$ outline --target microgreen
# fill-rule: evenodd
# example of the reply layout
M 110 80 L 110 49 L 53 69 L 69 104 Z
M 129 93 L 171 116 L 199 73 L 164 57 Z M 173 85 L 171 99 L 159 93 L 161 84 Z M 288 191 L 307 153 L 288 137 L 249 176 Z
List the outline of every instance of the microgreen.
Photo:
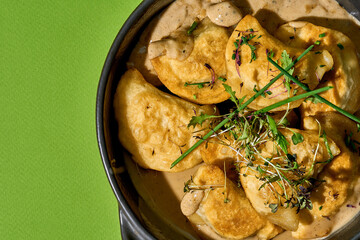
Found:
M 190 121 L 188 125 L 187 126 L 189 129 L 192 125 L 195 128 L 198 123 L 201 127 L 203 122 L 209 119 L 218 118 L 220 117 L 218 116 L 205 114 L 203 113 L 202 113 L 198 116 L 193 116 Z
M 269 126 L 270 130 L 272 133 L 275 140 L 279 146 L 285 154 L 288 154 L 288 152 L 287 148 L 289 144 L 286 139 L 284 135 L 277 129 L 277 126 L 275 121 L 271 116 L 267 115 L 267 119 Z
M 291 139 L 292 139 L 293 144 L 296 145 L 304 141 L 304 139 L 302 135 L 302 134 L 294 132 Z
M 206 134 L 205 135 L 204 137 L 200 139 L 171 164 L 170 169 L 174 167 L 202 143 L 213 134 L 215 133 L 222 127 L 226 124 L 237 114 L 242 110 L 244 109 L 252 102 L 264 92 L 281 77 L 284 73 L 280 73 L 274 78 L 265 86 L 257 93 L 240 106 L 234 111 L 231 113 L 223 120 Z M 289 66 L 283 71 L 287 71 L 293 67 L 296 62 L 297 62 L 307 54 L 314 46 L 312 45 L 307 49 Z
M 283 68 L 287 68 L 288 66 L 292 64 L 292 60 L 286 50 L 284 50 L 281 55 L 281 60 L 280 58 L 281 65 Z M 285 75 L 285 80 L 284 84 L 288 92 L 289 95 L 290 93 L 291 88 L 290 85 L 290 78 L 286 76 Z M 291 76 L 292 75 L 294 71 L 294 68 L 292 68 L 288 70 L 288 72 Z
M 325 131 L 323 131 L 322 136 L 321 134 L 320 138 L 323 138 L 325 146 L 330 157 L 327 161 L 320 162 L 316 162 L 317 164 L 320 163 L 330 163 L 333 159 L 334 157 L 331 151 L 328 141 L 327 136 Z
M 210 82 L 206 82 L 192 83 L 185 82 L 184 86 L 186 87 L 189 86 L 193 86 L 191 85 L 196 86 L 198 86 L 199 89 L 203 88 L 205 84 L 210 84 Z

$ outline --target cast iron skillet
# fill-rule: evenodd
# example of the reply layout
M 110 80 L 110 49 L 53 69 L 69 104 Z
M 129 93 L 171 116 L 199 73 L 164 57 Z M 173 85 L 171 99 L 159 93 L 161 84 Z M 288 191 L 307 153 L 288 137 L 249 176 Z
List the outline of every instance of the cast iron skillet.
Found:
M 122 240 L 137 239 L 151 240 L 156 239 L 152 233 L 144 227 L 144 223 L 138 210 L 138 203 L 139 197 L 126 171 L 114 174 L 113 169 L 123 167 L 123 152 L 124 150 L 117 139 L 117 127 L 114 118 L 112 105 L 114 93 L 118 82 L 122 73 L 126 71 L 125 63 L 129 56 L 131 50 L 136 42 L 138 32 L 149 19 L 170 3 L 173 0 L 144 0 L 136 9 L 127 20 L 116 37 L 111 47 L 105 62 L 101 75 L 98 87 L 96 107 L 96 119 L 97 139 L 103 163 L 108 179 L 119 204 L 119 212 Z M 353 239 L 351 240 L 360 239 L 360 215 L 359 215 L 345 227 L 331 236 L 331 239 L 340 240 Z M 360 20 L 360 0 L 337 0 L 347 11 Z M 113 159 L 117 159 L 116 163 Z

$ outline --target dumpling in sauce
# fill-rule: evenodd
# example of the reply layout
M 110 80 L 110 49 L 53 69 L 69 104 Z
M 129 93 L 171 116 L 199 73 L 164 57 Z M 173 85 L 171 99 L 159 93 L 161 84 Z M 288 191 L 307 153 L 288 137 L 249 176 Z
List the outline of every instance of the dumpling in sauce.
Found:
M 360 67 L 355 46 L 347 36 L 340 32 L 327 28 L 318 26 L 305 22 L 290 22 L 280 27 L 276 32 L 275 36 L 288 45 L 294 47 L 305 48 L 319 40 L 319 44 L 314 48 L 317 54 L 322 55 L 325 49 L 330 52 L 334 60 L 334 64 L 333 69 L 325 74 L 318 87 L 333 86 L 334 88 L 328 91 L 318 94 L 343 109 L 351 113 L 356 112 L 360 106 L 360 86 L 358 83 L 360 80 Z M 313 115 L 319 112 L 336 111 L 326 104 L 322 103 L 315 104 L 310 101 L 306 101 L 301 106 L 301 113 L 305 116 Z
M 225 49 L 229 35 L 226 28 L 218 26 L 213 23 L 206 17 L 198 26 L 192 34 L 194 35 L 194 44 L 192 49 L 185 51 L 191 51 L 191 54 L 183 60 L 168 57 L 169 54 L 154 58 L 151 62 L 161 81 L 171 92 L 189 101 L 201 104 L 212 104 L 222 102 L 230 97 L 222 85 L 223 81 L 219 80 L 218 77 L 222 77 L 226 78 L 225 57 Z M 175 44 L 185 33 L 178 33 L 173 40 L 169 39 L 163 39 L 171 45 L 171 41 Z M 150 44 L 157 49 L 162 42 Z
M 177 159 L 181 154 L 197 142 L 197 137 L 201 137 L 205 134 L 209 124 L 204 122 L 202 127 L 188 128 L 187 125 L 194 114 L 216 114 L 216 110 L 214 106 L 200 106 L 186 101 L 165 93 L 146 82 L 137 69 L 129 69 L 122 77 L 117 88 L 114 100 L 115 116 L 119 127 L 118 135 L 121 143 L 132 155 L 134 160 L 143 168 L 152 169 L 162 171 L 169 171 L 178 172 L 192 167 L 202 162 L 200 151 L 196 149 L 172 169 L 170 169 L 171 163 Z
M 195 174 L 189 186 L 199 190 L 190 190 L 184 197 L 181 203 L 182 212 L 186 215 L 192 224 L 196 226 L 201 235 L 207 239 L 242 239 L 257 234 L 259 239 L 269 239 L 275 236 L 283 230 L 272 224 L 258 214 L 251 205 L 249 201 L 246 197 L 244 191 L 238 187 L 226 177 L 221 169 L 213 165 L 202 165 Z
M 236 149 L 232 146 L 234 146 L 236 141 L 234 139 L 230 134 L 226 133 L 219 135 L 209 139 L 206 144 L 203 144 L 200 149 L 202 158 L 205 163 L 215 165 L 223 168 L 225 161 L 226 167 L 230 165 L 239 158 Z
M 240 163 L 240 179 L 246 195 L 258 213 L 266 217 L 272 223 L 278 225 L 287 230 L 294 231 L 298 228 L 299 220 L 299 216 L 297 207 L 292 207 L 292 201 L 291 197 L 300 193 L 297 193 L 312 187 L 309 183 L 303 182 L 297 185 L 292 184 L 303 179 L 308 179 L 317 175 L 325 165 L 327 160 L 331 157 L 323 138 L 319 138 L 319 133 L 315 131 L 304 131 L 296 129 L 286 130 L 281 130 L 290 145 L 288 148 L 288 155 L 281 157 L 278 153 L 277 144 L 272 141 L 268 141 L 261 147 L 257 150 L 262 154 L 254 154 L 254 160 L 250 162 L 244 161 Z M 330 150 L 333 156 L 339 155 L 340 150 L 331 139 L 327 138 L 327 142 Z M 295 144 L 291 143 L 291 137 L 294 132 L 303 135 L 303 142 Z M 275 212 L 272 208 L 270 204 L 277 207 Z M 290 171 L 286 170 L 293 167 L 296 170 Z M 289 203 L 284 199 L 290 199 Z M 293 163 L 289 166 L 289 162 Z M 270 178 L 265 177 L 270 175 Z
M 325 130 L 326 134 L 334 140 L 342 152 L 337 156 L 328 164 L 324 168 L 317 178 L 321 181 L 324 181 L 316 190 L 311 193 L 311 199 L 314 206 L 312 210 L 300 214 L 300 222 L 298 230 L 292 234 L 297 238 L 313 238 L 327 235 L 331 231 L 332 223 L 329 219 L 338 212 L 340 208 L 348 198 L 353 190 L 354 184 L 359 174 L 358 170 L 359 160 L 358 150 L 353 148 L 351 141 L 360 141 L 360 134 L 358 133 L 356 124 L 345 116 L 335 112 L 328 112 L 326 113 L 320 113 L 314 116 L 304 118 L 303 125 L 305 129 L 318 130 L 319 126 L 316 120 L 321 124 L 321 128 Z M 323 226 L 314 228 L 314 225 Z M 347 139 L 347 143 L 343 140 Z
M 305 49 L 291 47 L 286 45 L 268 33 L 253 16 L 246 15 L 239 23 L 229 39 L 226 49 L 226 63 L 228 83 L 236 93 L 236 97 L 241 98 L 247 95 L 247 99 L 254 95 L 256 91 L 260 90 L 276 76 L 281 72 L 268 62 L 267 56 L 273 54 L 273 59 L 276 61 L 280 60 L 285 50 L 289 57 L 293 60 L 299 56 Z M 295 65 L 293 76 L 296 76 L 303 83 L 308 85 L 313 90 L 319 83 L 318 78 L 321 79 L 324 74 L 332 68 L 333 60 L 329 52 L 323 50 L 323 54 L 317 54 L 310 52 Z M 257 110 L 285 99 L 294 95 L 294 90 L 299 94 L 305 91 L 296 85 L 290 84 L 291 88 L 289 93 L 287 89 L 286 90 L 284 76 L 273 84 L 268 90 L 264 97 L 259 97 L 252 102 L 249 107 Z M 298 100 L 290 104 L 290 108 L 295 108 L 299 106 L 303 100 Z M 272 111 L 286 110 L 287 105 L 284 105 Z M 323 66 L 320 69 L 319 65 Z
M 206 144 L 203 144 L 200 149 L 202 158 L 205 163 L 220 166 L 218 167 L 223 168 L 224 164 L 229 167 L 236 161 L 241 160 L 242 154 L 238 149 L 239 144 L 241 144 L 242 140 L 235 140 L 233 136 L 228 132 L 220 134 L 220 132 L 213 137 L 207 139 Z M 294 111 L 289 111 L 286 116 L 286 120 L 289 124 L 289 127 L 296 126 L 298 123 L 298 117 Z M 276 122 L 279 122 L 283 117 L 285 113 L 283 110 L 279 112 L 275 112 L 270 114 Z

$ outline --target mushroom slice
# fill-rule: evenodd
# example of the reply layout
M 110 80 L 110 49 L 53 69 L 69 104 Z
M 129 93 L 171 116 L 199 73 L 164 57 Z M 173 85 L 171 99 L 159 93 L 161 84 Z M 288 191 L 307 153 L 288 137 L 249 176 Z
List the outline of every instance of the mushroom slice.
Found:
M 326 50 L 332 55 L 334 62 L 333 69 L 325 74 L 318 87 L 332 86 L 334 89 L 318 94 L 343 109 L 351 113 L 355 112 L 359 109 L 360 103 L 360 86 L 358 83 L 360 80 L 360 67 L 355 46 L 351 40 L 344 34 L 338 31 L 304 22 L 291 22 L 281 26 L 274 35 L 288 46 L 304 48 L 318 41 L 314 51 L 321 56 Z M 319 112 L 336 111 L 324 103 L 314 103 L 310 101 L 306 101 L 301 106 L 301 112 L 303 116 L 314 115 Z M 318 68 L 323 67 L 318 64 Z
M 199 232 L 199 234 L 209 239 L 241 239 L 260 233 L 260 239 L 269 239 L 275 236 L 282 231 L 282 229 L 270 223 L 255 211 L 246 197 L 244 191 L 229 180 L 221 169 L 213 165 L 202 165 L 195 174 L 190 183 L 188 183 L 189 190 L 184 197 L 181 203 L 181 207 L 182 211 Z
M 201 113 L 210 115 L 216 114 L 216 110 L 215 106 L 201 106 L 191 103 L 169 94 L 163 92 L 146 82 L 138 70 L 134 69 L 130 69 L 122 76 L 117 88 L 114 100 L 115 117 L 118 123 L 118 136 L 123 146 L 132 154 L 133 158 L 141 167 L 154 170 L 178 172 L 192 167 L 202 162 L 200 151 L 198 150 L 193 151 L 179 163 L 174 168 L 170 169 L 171 163 L 177 159 L 184 152 L 197 142 L 197 138 L 203 136 L 206 132 L 209 126 L 209 122 L 204 122 L 201 127 L 189 128 L 187 126 L 192 117 L 195 113 L 200 115 Z
M 291 47 L 286 45 L 268 33 L 260 24 L 254 16 L 246 15 L 239 23 L 229 39 L 226 49 L 226 56 L 227 80 L 226 84 L 230 85 L 238 98 L 246 97 L 248 99 L 272 80 L 276 76 L 281 72 L 268 61 L 267 57 L 270 56 L 284 68 L 296 58 L 304 52 L 304 49 Z M 325 72 L 331 70 L 334 61 L 328 51 L 323 50 L 323 54 L 317 54 L 310 52 L 295 65 L 292 75 L 297 78 L 303 83 L 308 85 L 310 89 L 314 89 L 319 83 L 318 79 L 321 79 Z M 304 90 L 283 77 L 280 77 L 268 90 L 263 97 L 256 98 L 248 107 L 257 110 L 298 94 L 304 93 Z M 299 106 L 303 100 L 299 100 L 289 104 L 289 108 L 295 108 Z M 277 108 L 272 111 L 278 111 L 287 109 L 287 104 Z

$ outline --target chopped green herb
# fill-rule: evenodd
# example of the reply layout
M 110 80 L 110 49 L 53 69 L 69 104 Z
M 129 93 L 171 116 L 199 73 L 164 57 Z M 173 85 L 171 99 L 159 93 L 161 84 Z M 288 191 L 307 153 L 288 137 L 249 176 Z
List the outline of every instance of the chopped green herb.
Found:
M 266 94 L 271 95 L 272 93 L 272 92 L 268 90 L 266 91 L 262 94 L 260 95 L 265 98 L 266 96 Z M 260 91 L 258 90 L 257 89 L 257 85 L 254 85 L 253 91 L 256 93 Z
M 323 52 L 319 51 L 316 51 L 315 54 L 321 54 Z
M 320 103 L 322 103 L 322 100 L 320 100 L 317 98 L 313 96 L 311 96 L 307 98 L 306 97 L 305 102 L 310 101 L 315 104 Z
M 193 94 L 193 99 L 196 100 L 197 98 L 196 94 Z
M 218 80 L 222 80 L 220 81 L 225 82 L 228 80 L 226 78 L 222 77 L 218 77 Z
M 360 132 L 360 124 L 358 122 L 357 125 L 357 132 Z
M 270 208 L 272 213 L 276 213 L 278 209 L 278 204 L 269 204 L 269 208 Z
M 313 43 L 316 45 L 320 45 L 322 43 L 318 40 Z
M 347 147 L 349 147 L 351 151 L 356 152 L 357 152 L 357 149 L 355 144 L 356 144 L 360 145 L 360 142 L 356 141 L 357 140 L 352 139 L 353 134 L 351 131 L 348 135 L 346 130 L 345 132 L 345 143 Z
M 323 208 L 323 207 L 322 204 L 319 208 L 320 212 Z
M 304 141 L 303 135 L 302 137 L 302 134 L 294 132 L 292 136 L 292 141 L 294 145 L 298 145 L 296 144 L 300 143 Z
M 344 48 L 344 46 L 340 43 L 338 43 L 337 45 L 342 51 Z
M 325 67 L 327 65 L 320 65 L 321 68 Z
M 190 27 L 187 32 L 188 35 L 191 35 L 193 31 L 197 28 L 198 24 L 197 20 L 196 22 L 195 20 Z
M 224 203 L 227 203 L 231 201 L 227 198 L 225 198 L 224 201 Z
M 284 50 L 281 55 L 281 59 L 280 60 L 282 68 L 286 68 L 293 63 L 293 62 L 286 50 Z M 289 77 L 285 76 L 285 82 L 284 84 L 288 92 L 289 94 L 291 89 L 290 85 L 291 81 Z M 287 72 L 291 75 L 292 75 L 294 71 L 294 68 L 292 68 Z
M 232 56 L 232 60 L 235 60 L 236 56 L 235 52 Z
M 255 52 L 256 48 L 255 46 L 250 44 L 249 41 L 254 37 L 256 36 L 254 35 L 252 36 L 250 36 L 247 38 L 243 36 L 241 37 L 242 41 L 241 45 L 245 44 L 245 45 L 249 46 L 249 47 L 251 51 L 251 58 L 250 63 L 254 60 L 255 62 L 256 58 Z
M 188 125 L 187 124 L 188 129 L 191 125 L 192 126 L 195 128 L 198 123 L 201 127 L 202 125 L 202 123 L 207 120 L 210 119 L 214 118 L 218 118 L 219 116 L 204 114 L 205 113 L 201 113 L 200 116 L 193 116 L 190 121 Z
M 262 36 L 263 35 L 259 35 L 257 39 L 261 38 Z
M 206 82 L 192 83 L 185 82 L 184 86 L 186 86 L 184 87 L 195 85 L 193 86 L 198 86 L 199 89 L 203 88 L 205 84 L 210 84 L 210 82 Z
M 275 140 L 279 146 L 285 154 L 289 154 L 288 153 L 287 147 L 289 144 L 286 139 L 284 135 L 279 131 L 278 132 L 277 126 L 275 121 L 271 116 L 267 115 L 267 119 L 269 126 L 269 128 L 272 133 Z
M 321 38 L 322 38 L 326 36 L 326 33 L 323 33 L 318 36 Z
M 238 41 L 235 41 L 234 44 L 236 49 L 240 48 L 239 47 Z

